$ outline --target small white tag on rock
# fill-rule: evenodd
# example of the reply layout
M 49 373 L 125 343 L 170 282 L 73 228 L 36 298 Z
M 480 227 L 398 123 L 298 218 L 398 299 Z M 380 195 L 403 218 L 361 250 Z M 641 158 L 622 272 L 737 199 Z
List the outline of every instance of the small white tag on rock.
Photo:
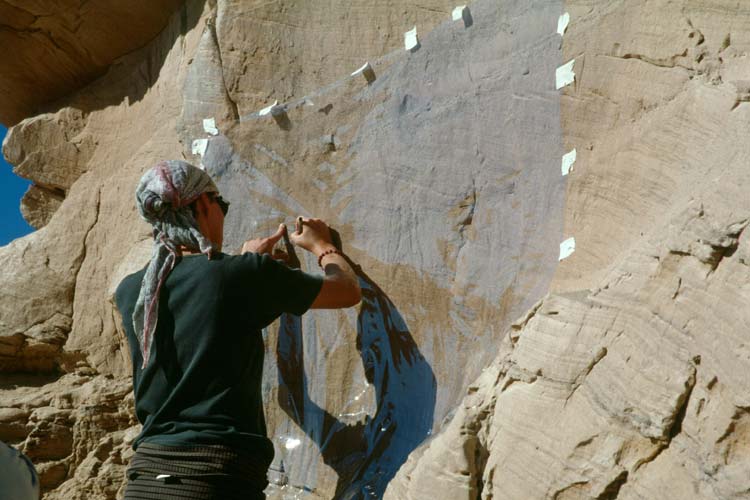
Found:
M 276 100 L 275 99 L 274 103 L 267 107 L 260 110 L 259 115 L 260 116 L 265 116 L 272 113 L 274 110 L 278 105 L 278 101 Z
M 570 17 L 569 13 L 566 12 L 559 17 L 558 22 L 557 33 L 562 36 L 565 32 L 566 31 L 570 21 Z
M 202 156 L 204 155 L 207 149 L 208 143 L 208 139 L 197 139 L 193 141 L 192 146 L 192 154 Z
M 558 90 L 574 82 L 575 80 L 575 76 L 574 69 L 575 59 L 571 60 L 571 61 L 560 67 L 556 71 L 556 89 Z
M 566 177 L 572 169 L 577 157 L 577 150 L 573 149 L 572 151 L 566 154 L 562 158 L 562 175 Z
M 156 476 L 156 480 L 162 480 L 167 479 L 173 476 L 169 475 L 170 474 L 160 474 Z
M 466 8 L 466 5 L 462 5 L 454 8 L 452 12 L 452 20 L 455 21 L 461 20 L 463 17 L 464 12 Z
M 575 250 L 575 238 L 571 237 L 561 243 L 560 245 L 559 262 L 566 258 L 573 254 Z
M 419 43 L 417 33 L 417 28 L 416 25 L 413 29 L 405 33 L 404 37 L 405 49 L 407 50 L 411 50 L 418 47 Z
M 355 76 L 362 75 L 367 81 L 369 83 L 373 82 L 376 78 L 374 71 L 370 63 L 366 62 L 363 66 L 352 73 L 351 76 Z
M 215 118 L 206 118 L 208 119 L 203 119 L 203 125 L 204 131 L 211 135 L 218 135 L 219 131 L 217 127 L 215 122 Z

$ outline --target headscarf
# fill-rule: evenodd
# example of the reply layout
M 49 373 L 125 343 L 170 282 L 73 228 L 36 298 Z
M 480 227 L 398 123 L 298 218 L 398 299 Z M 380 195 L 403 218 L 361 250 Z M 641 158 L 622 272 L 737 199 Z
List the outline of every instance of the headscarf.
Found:
M 160 161 L 144 174 L 136 190 L 136 203 L 142 218 L 153 226 L 154 242 L 151 259 L 145 273 L 132 318 L 134 331 L 139 343 L 143 361 L 142 368 L 146 366 L 149 360 L 158 318 L 160 290 L 181 254 L 180 246 L 198 250 L 210 259 L 216 248 L 201 232 L 189 206 L 194 201 L 203 193 L 218 193 L 217 187 L 206 172 L 186 162 L 178 160 Z

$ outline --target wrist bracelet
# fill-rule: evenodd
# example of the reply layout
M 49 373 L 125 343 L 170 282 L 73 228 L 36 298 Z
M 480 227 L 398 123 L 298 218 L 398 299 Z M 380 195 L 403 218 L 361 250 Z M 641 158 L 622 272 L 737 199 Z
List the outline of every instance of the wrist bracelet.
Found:
M 343 257 L 343 253 L 336 249 L 330 249 L 325 251 L 318 256 L 318 264 L 321 269 L 323 268 L 322 264 L 322 260 L 325 256 L 333 254 L 337 254 Z

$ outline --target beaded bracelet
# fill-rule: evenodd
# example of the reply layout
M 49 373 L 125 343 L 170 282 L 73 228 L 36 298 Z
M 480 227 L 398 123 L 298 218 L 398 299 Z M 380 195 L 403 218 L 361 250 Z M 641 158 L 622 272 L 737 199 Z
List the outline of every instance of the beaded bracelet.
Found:
M 323 268 L 322 264 L 322 260 L 325 256 L 333 254 L 337 254 L 343 257 L 343 253 L 342 253 L 336 249 L 330 249 L 325 251 L 318 256 L 318 264 L 321 269 Z

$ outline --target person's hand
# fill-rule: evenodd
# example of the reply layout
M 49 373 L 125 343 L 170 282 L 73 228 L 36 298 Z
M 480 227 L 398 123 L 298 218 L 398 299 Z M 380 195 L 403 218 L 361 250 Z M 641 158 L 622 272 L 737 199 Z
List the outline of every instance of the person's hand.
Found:
M 282 238 L 286 228 L 285 224 L 281 224 L 276 232 L 272 235 L 266 238 L 259 238 L 248 240 L 242 245 L 241 253 L 254 252 L 254 253 L 271 255 L 274 259 L 279 260 L 284 262 L 288 262 L 288 257 L 287 253 L 275 247 L 278 241 Z
M 320 219 L 314 218 L 309 219 L 298 217 L 297 222 L 298 228 L 290 235 L 290 239 L 293 244 L 317 255 L 332 247 L 332 242 L 330 230 L 327 224 Z

